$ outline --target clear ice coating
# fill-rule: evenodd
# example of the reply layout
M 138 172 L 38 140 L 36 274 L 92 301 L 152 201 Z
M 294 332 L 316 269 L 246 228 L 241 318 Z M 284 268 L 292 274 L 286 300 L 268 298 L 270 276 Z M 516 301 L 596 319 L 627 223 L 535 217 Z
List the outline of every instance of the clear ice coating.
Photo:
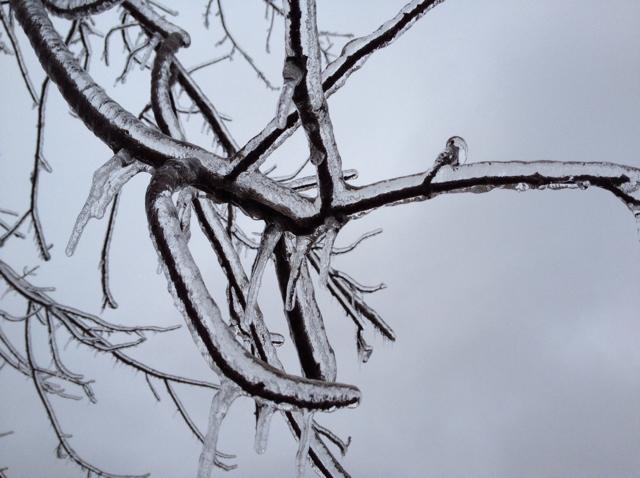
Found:
M 332 250 L 339 230 L 337 226 L 332 226 L 327 230 L 322 248 L 320 254 L 319 282 L 323 287 L 327 286 L 330 271 Z
M 304 478 L 307 458 L 311 436 L 311 432 L 313 421 L 313 413 L 305 409 L 302 413 L 302 423 L 296 457 L 296 474 L 297 478 Z
M 270 400 L 279 409 L 305 408 L 310 409 L 328 409 L 347 406 L 359 402 L 360 392 L 356 387 L 346 384 L 316 380 L 288 374 L 283 371 L 269 366 L 262 360 L 249 353 L 238 341 L 234 333 L 223 319 L 219 308 L 209 293 L 179 225 L 176 208 L 172 201 L 170 190 L 149 189 L 146 206 L 153 242 L 165 265 L 164 270 L 168 278 L 169 289 L 186 321 L 195 342 L 212 369 L 222 377 L 227 377 L 253 396 Z M 183 284 L 186 290 L 183 294 L 173 286 L 176 280 Z M 217 350 L 215 355 L 208 353 L 211 348 Z M 193 322 L 203 326 L 198 329 Z M 219 366 L 224 366 L 224 373 Z
M 190 228 L 193 198 L 195 197 L 195 189 L 188 187 L 190 188 L 185 188 L 180 191 L 176 200 L 176 205 L 181 228 L 188 240 L 190 237 Z
M 148 167 L 132 158 L 125 150 L 121 150 L 94 172 L 89 194 L 77 218 L 65 251 L 68 256 L 73 255 L 82 234 L 88 222 L 92 218 L 102 219 L 108 207 L 114 197 L 131 178 Z
M 275 408 L 267 404 L 258 404 L 257 409 L 255 439 L 254 446 L 256 453 L 263 454 L 267 448 L 270 425 L 272 417 L 275 411 Z
M 363 363 L 367 363 L 371 356 L 373 349 L 366 341 L 363 335 L 362 329 L 357 332 L 357 345 L 358 359 Z
M 282 235 L 282 231 L 279 226 L 267 224 L 263 233 L 260 244 L 252 268 L 252 272 L 250 281 L 246 296 L 246 304 L 243 319 L 243 326 L 247 327 L 252 323 L 255 307 L 257 303 L 258 292 L 261 284 L 263 274 L 266 266 L 278 241 Z
M 285 339 L 283 335 L 278 333 L 272 332 L 270 332 L 270 340 L 272 344 L 276 347 L 279 347 L 283 345 L 285 341 Z
M 283 129 L 286 127 L 287 117 L 293 103 L 293 96 L 295 85 L 285 80 L 279 98 L 276 111 L 276 119 L 278 128 Z

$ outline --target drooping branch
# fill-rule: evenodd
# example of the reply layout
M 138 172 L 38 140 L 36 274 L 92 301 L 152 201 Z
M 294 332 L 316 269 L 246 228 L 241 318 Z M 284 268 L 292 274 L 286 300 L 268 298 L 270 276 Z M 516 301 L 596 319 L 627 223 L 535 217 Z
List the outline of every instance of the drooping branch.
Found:
M 41 377 L 33 357 L 30 326 L 30 318 L 26 318 L 24 326 L 25 330 L 25 345 L 26 355 L 33 382 L 39 397 L 45 409 L 49 421 L 53 427 L 54 431 L 59 442 L 58 451 L 58 456 L 65 457 L 65 455 L 82 468 L 100 476 L 107 478 L 139 478 L 148 476 L 148 474 L 142 475 L 119 475 L 110 473 L 101 469 L 82 458 L 71 445 L 69 441 L 69 435 L 63 431 L 53 407 L 49 400 Z
M 39 308 L 43 308 L 53 315 L 84 345 L 96 351 L 109 354 L 120 363 L 156 378 L 184 384 L 213 389 L 217 389 L 217 385 L 206 381 L 196 380 L 171 374 L 165 373 L 127 355 L 123 350 L 99 332 L 108 330 L 112 333 L 139 334 L 146 332 L 163 332 L 172 330 L 176 327 L 141 326 L 143 325 L 126 326 L 110 323 L 93 315 L 57 302 L 46 294 L 43 290 L 32 285 L 20 274 L 15 271 L 5 262 L 0 260 L 0 277 L 7 283 L 10 288 L 31 304 L 35 306 L 33 314 L 37 312 Z M 24 317 L 17 318 L 11 321 L 22 321 L 30 315 L 28 314 Z M 7 318 L 7 314 L 1 313 L 3 317 Z
M 326 409 L 356 404 L 360 398 L 358 389 L 349 385 L 317 381 L 287 375 L 252 356 L 236 342 L 235 338 L 224 322 L 217 306 L 208 292 L 189 250 L 179 224 L 176 211 L 171 199 L 171 193 L 182 184 L 183 175 L 189 171 L 180 163 L 170 169 L 164 169 L 156 173 L 147 192 L 147 213 L 152 235 L 167 272 L 167 277 L 176 299 L 183 308 L 185 318 L 200 349 L 209 363 L 248 393 L 277 403 L 312 409 Z
M 307 377 L 326 380 L 335 380 L 337 369 L 335 355 L 327 337 L 321 313 L 316 301 L 312 285 L 306 265 L 302 263 L 300 273 L 302 277 L 297 281 L 295 305 L 292 310 L 286 311 L 286 315 L 291 337 L 296 348 L 303 371 Z M 286 241 L 283 237 L 277 244 L 275 252 L 275 259 L 276 273 L 283 301 L 286 301 L 286 292 L 292 270 L 290 256 L 293 252 L 291 247 L 287 247 Z
M 241 304 L 246 304 L 243 291 L 248 287 L 248 280 L 244 271 L 239 257 L 223 224 L 210 208 L 205 208 L 199 203 L 195 203 L 195 210 L 203 232 L 211 244 L 230 284 L 237 293 L 238 298 Z M 324 478 L 348 478 L 348 474 L 326 447 L 318 433 L 312 435 L 309 451 L 309 457 L 313 465 Z M 256 304 L 253 321 L 251 325 L 251 336 L 259 356 L 269 364 L 279 369 L 283 368 L 282 364 L 278 358 L 270 334 L 265 325 L 260 310 Z M 301 417 L 299 413 L 283 411 L 285 417 L 292 433 L 299 439 L 301 432 Z

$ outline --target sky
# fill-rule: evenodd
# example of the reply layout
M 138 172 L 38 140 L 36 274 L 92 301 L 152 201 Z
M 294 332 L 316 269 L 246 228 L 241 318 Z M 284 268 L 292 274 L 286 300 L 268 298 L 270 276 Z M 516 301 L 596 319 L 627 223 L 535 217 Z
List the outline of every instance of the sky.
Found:
M 340 381 L 357 385 L 364 395 L 359 407 L 320 415 L 317 420 L 353 441 L 342 463 L 354 477 L 548 478 L 555 477 L 635 477 L 640 467 L 640 245 L 633 216 L 620 201 L 601 190 L 451 194 L 426 202 L 381 209 L 347 225 L 336 241 L 340 246 L 379 226 L 385 230 L 350 254 L 334 258 L 334 265 L 365 283 L 384 282 L 388 287 L 368 300 L 398 333 L 394 344 L 368 333 L 374 352 L 367 364 L 358 363 L 353 326 L 326 291 L 316 291 L 336 356 Z M 468 161 L 551 160 L 610 161 L 640 167 L 636 152 L 640 121 L 640 3 L 633 0 L 594 1 L 446 0 L 392 45 L 371 57 L 328 102 L 344 167 L 359 170 L 356 185 L 428 169 L 451 135 L 463 136 L 469 145 Z M 150 473 L 154 476 L 194 477 L 200 449 L 165 395 L 156 403 L 143 378 L 107 359 L 70 346 L 65 352 L 70 366 L 94 378 L 99 403 L 54 401 L 63 427 L 82 456 L 115 473 Z M 55 89 L 49 92 L 45 153 L 54 173 L 43 175 L 39 199 L 45 234 L 53 245 L 51 262 L 41 265 L 34 283 L 55 287 L 58 301 L 98 313 L 101 299 L 97 267 L 106 221 L 91 221 L 73 258 L 64 255 L 64 247 L 87 193 L 93 171 L 110 157 L 109 150 L 71 115 Z M 149 177 L 141 174 L 125 186 L 112 245 L 112 290 L 121 308 L 105 313 L 105 318 L 122 324 L 182 324 L 157 267 L 144 215 L 144 193 Z M 13 430 L 14 434 L 0 439 L 0 465 L 11 478 L 84 476 L 73 463 L 55 458 L 56 440 L 29 381 L 6 367 L 0 371 L 0 431 Z M 0 207 L 22 211 L 27 207 L 36 118 L 12 57 L 0 55 Z M 199 72 L 195 77 L 219 110 L 233 119 L 227 126 L 242 145 L 273 117 L 279 93 L 268 90 L 238 55 L 232 62 Z M 253 452 L 253 401 L 236 400 L 221 431 L 219 449 L 237 455 L 238 468 L 227 476 L 295 476 L 295 445 L 281 417 L 274 418 L 266 454 Z M 281 84 L 283 26 L 275 25 L 269 56 L 264 50 L 267 25 L 261 1 L 223 2 L 229 27 L 275 86 Z M 214 380 L 185 328 L 152 337 L 132 354 L 164 370 Z M 319 1 L 318 14 L 322 30 L 366 34 L 397 13 L 403 1 Z M 100 64 L 101 41 L 95 40 L 92 74 L 115 98 L 135 113 L 148 99 L 148 73 L 134 67 L 125 84 L 114 84 L 125 61 L 117 38 L 111 45 L 112 68 Z M 192 33 L 192 46 L 177 55 L 186 66 L 220 55 L 213 45 L 223 36 L 215 20 L 210 31 L 202 28 L 203 1 L 185 2 L 175 22 Z M 274 332 L 288 333 L 272 266 L 268 266 L 259 300 L 267 322 Z M 214 298 L 223 304 L 225 281 L 195 224 L 191 244 Z M 307 154 L 305 137 L 299 131 L 265 165 L 277 164 L 276 175 L 292 171 Z M 10 242 L 0 250 L 0 258 L 16 269 L 40 264 L 32 239 Z M 200 428 L 205 427 L 211 394 L 182 387 L 178 390 Z M 185 124 L 190 138 L 209 148 L 212 139 L 201 134 L 201 121 L 194 117 Z M 300 373 L 289 337 L 280 354 L 289 371 Z M 44 78 L 31 52 L 24 51 L 37 86 Z M 105 32 L 116 17 L 111 12 L 97 17 L 97 27 Z M 21 331 L 2 322 L 3 330 L 20 345 Z M 0 298 L 0 308 L 16 307 L 14 296 Z M 262 223 L 248 224 L 249 231 L 260 231 Z

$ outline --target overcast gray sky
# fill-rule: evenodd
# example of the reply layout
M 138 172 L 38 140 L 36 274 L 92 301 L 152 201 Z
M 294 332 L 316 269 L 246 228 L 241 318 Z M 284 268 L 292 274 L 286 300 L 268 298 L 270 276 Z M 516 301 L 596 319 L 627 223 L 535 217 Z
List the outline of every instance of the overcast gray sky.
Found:
M 337 354 L 339 380 L 362 388 L 361 406 L 321 416 L 319 421 L 354 439 L 343 464 L 355 477 L 593 477 L 630 478 L 640 474 L 640 246 L 633 217 L 622 203 L 603 191 L 573 191 L 450 195 L 428 202 L 383 209 L 347 226 L 337 239 L 341 245 L 381 225 L 386 232 L 333 262 L 363 282 L 384 282 L 389 286 L 370 300 L 399 337 L 393 345 L 370 335 L 375 350 L 368 364 L 357 363 L 354 327 L 324 290 L 318 292 L 330 338 Z M 640 167 L 637 151 L 640 125 L 640 3 L 634 0 L 593 1 L 446 0 L 385 51 L 376 53 L 329 102 L 344 167 L 359 170 L 358 184 L 427 169 L 450 135 L 462 135 L 470 145 L 469 161 L 546 160 L 613 161 Z M 99 404 L 54 401 L 63 424 L 80 453 L 111 472 L 194 477 L 200 448 L 166 398 L 156 403 L 141 376 L 71 346 L 67 352 L 71 366 L 95 378 Z M 64 246 L 89 187 L 92 172 L 109 158 L 109 151 L 68 112 L 58 92 L 51 89 L 47 115 L 46 156 L 55 171 L 42 177 L 40 206 L 47 239 L 54 244 L 53 260 L 40 268 L 36 283 L 57 286 L 56 299 L 97 313 L 100 303 L 98 261 L 105 222 L 91 222 L 73 258 L 64 256 Z M 105 317 L 120 323 L 171 324 L 183 322 L 169 298 L 148 234 L 142 201 L 148 177 L 139 175 L 125 188 L 112 248 L 113 291 L 121 307 Z M 16 431 L 0 441 L 0 467 L 9 466 L 8 477 L 81 477 L 76 466 L 55 458 L 55 439 L 30 382 L 6 367 L 0 373 L 0 431 Z M 0 56 L 0 206 L 22 211 L 27 206 L 36 117 L 11 57 Z M 197 79 L 219 109 L 234 119 L 228 126 L 241 145 L 273 117 L 278 92 L 268 92 L 239 56 L 232 63 L 199 73 Z M 295 444 L 281 418 L 274 419 L 266 455 L 254 454 L 252 401 L 245 399 L 235 402 L 218 440 L 221 450 L 237 454 L 239 467 L 229 477 L 294 476 Z M 229 25 L 273 83 L 280 84 L 282 27 L 274 31 L 271 56 L 264 54 L 266 24 L 260 1 L 225 2 Z M 318 1 L 321 28 L 363 35 L 394 15 L 404 1 Z M 185 328 L 151 339 L 134 354 L 166 370 L 212 378 Z M 136 113 L 148 99 L 148 74 L 135 69 L 125 85 L 113 86 L 123 62 L 119 40 L 114 38 L 112 70 L 98 64 L 101 46 L 96 41 L 93 74 L 123 104 Z M 222 36 L 217 23 L 207 32 L 201 26 L 204 1 L 183 2 L 177 23 L 192 32 L 192 46 L 178 56 L 189 66 L 217 55 L 212 44 Z M 224 280 L 202 237 L 195 230 L 192 244 L 215 299 L 224 301 Z M 271 267 L 259 298 L 267 321 L 275 332 L 287 332 Z M 307 149 L 300 132 L 269 160 L 283 173 L 293 170 Z M 32 240 L 10 242 L 0 253 L 14 268 L 39 264 Z M 205 426 L 210 394 L 179 389 L 200 427 Z M 281 354 L 290 371 L 299 372 L 289 339 Z M 30 52 L 26 55 L 38 85 L 43 77 Z M 202 122 L 193 117 L 188 131 L 198 139 Z M 97 23 L 102 30 L 115 18 L 107 13 Z M 9 329 L 10 337 L 20 341 L 20 330 Z M 8 308 L 14 305 L 11 296 L 2 299 Z

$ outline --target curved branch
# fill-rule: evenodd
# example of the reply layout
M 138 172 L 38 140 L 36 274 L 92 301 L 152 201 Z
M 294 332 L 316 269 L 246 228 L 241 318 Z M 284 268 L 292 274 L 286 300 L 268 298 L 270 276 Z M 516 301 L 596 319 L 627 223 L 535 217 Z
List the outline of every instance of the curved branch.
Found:
M 78 63 L 76 59 L 63 42 L 51 22 L 41 1 L 37 0 L 12 0 L 11 4 L 22 27 L 30 41 L 43 67 L 48 75 L 58 86 L 64 98 L 90 130 L 116 151 L 124 147 L 153 166 L 161 165 L 167 158 L 178 158 L 195 157 L 215 168 L 216 156 L 194 145 L 175 140 L 146 125 L 111 98 L 107 94 Z
M 244 291 L 249 283 L 239 257 L 225 228 L 215 213 L 209 208 L 203 208 L 201 202 L 195 200 L 194 207 L 203 231 L 209 240 L 231 285 L 236 293 L 240 302 L 245 305 Z M 349 478 L 348 474 L 328 449 L 319 434 L 312 434 L 309 452 L 309 457 L 315 468 L 324 478 Z M 265 326 L 260 309 L 256 306 L 253 323 L 251 324 L 252 338 L 259 356 L 269 364 L 279 369 L 284 368 L 277 355 L 268 330 Z M 301 433 L 301 426 L 302 418 L 300 413 L 282 412 L 292 433 L 299 439 Z
M 65 99 L 91 131 L 115 151 L 125 148 L 133 155 L 154 167 L 161 166 L 167 159 L 197 159 L 189 163 L 197 174 L 192 176 L 193 185 L 206 192 L 228 195 L 230 200 L 238 203 L 250 213 L 259 217 L 268 217 L 289 229 L 308 227 L 304 222 L 317 216 L 316 208 L 310 200 L 257 172 L 243 173 L 231 182 L 225 177 L 230 165 L 219 157 L 195 145 L 173 139 L 154 128 L 148 126 L 108 96 L 81 67 L 73 55 L 64 44 L 53 26 L 40 0 L 11 0 L 18 19 L 29 39 L 43 67 L 49 76 L 58 86 Z
M 171 199 L 171 193 L 180 185 L 186 168 L 182 163 L 171 169 L 163 168 L 156 173 L 147 190 L 146 209 L 151 232 L 158 252 L 165 266 L 171 289 L 182 310 L 194 338 L 211 366 L 217 369 L 248 393 L 275 402 L 310 409 L 328 409 L 358 404 L 360 393 L 356 387 L 344 384 L 323 382 L 289 375 L 254 357 L 239 344 L 223 320 L 219 309 L 208 292 L 193 258 L 190 253 L 179 223 L 176 209 Z

